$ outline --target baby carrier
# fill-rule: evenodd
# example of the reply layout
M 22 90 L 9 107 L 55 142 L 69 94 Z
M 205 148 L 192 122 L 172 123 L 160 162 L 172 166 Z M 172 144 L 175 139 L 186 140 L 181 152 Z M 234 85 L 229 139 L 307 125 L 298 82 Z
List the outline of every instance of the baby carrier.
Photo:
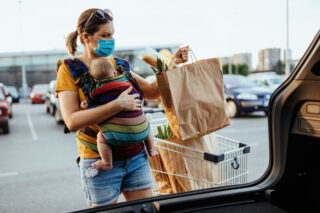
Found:
M 77 85 L 82 91 L 84 95 L 88 98 L 88 102 L 94 105 L 104 104 L 98 100 L 91 95 L 91 92 L 95 90 L 96 84 L 94 80 L 89 73 L 88 69 L 84 63 L 77 58 L 73 59 L 59 60 L 57 64 L 57 72 L 59 68 L 63 62 L 68 68 L 72 76 L 75 80 Z M 139 92 L 141 101 L 143 98 L 143 93 L 141 89 L 136 81 L 132 76 L 130 72 L 130 66 L 128 60 L 123 60 L 119 58 L 113 58 L 116 62 L 116 68 L 115 66 L 116 71 L 120 74 L 124 74 L 124 75 L 131 83 L 136 89 Z M 81 142 L 93 151 L 97 151 L 96 145 L 80 140 L 79 141 Z M 90 136 L 93 136 L 97 134 L 92 132 L 92 129 L 88 128 L 82 130 L 87 134 L 91 132 Z M 70 130 L 65 126 L 64 132 L 69 134 Z

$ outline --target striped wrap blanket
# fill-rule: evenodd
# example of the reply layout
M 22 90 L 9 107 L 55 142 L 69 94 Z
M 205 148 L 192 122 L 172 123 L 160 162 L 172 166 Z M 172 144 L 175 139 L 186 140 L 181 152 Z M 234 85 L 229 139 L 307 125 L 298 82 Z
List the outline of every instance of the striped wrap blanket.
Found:
M 118 145 L 123 146 L 137 143 L 142 142 L 146 140 L 150 131 L 150 125 L 145 115 L 142 110 L 136 111 L 122 111 L 110 118 L 97 125 L 110 145 Z M 112 77 L 107 79 L 99 80 L 94 80 L 96 84 L 95 88 L 90 93 L 91 96 L 100 103 L 106 103 L 110 102 L 114 100 L 124 91 L 130 86 L 134 87 L 133 88 L 130 94 L 140 94 L 137 90 L 129 80 L 128 76 L 125 74 L 120 75 Z M 89 108 L 95 107 L 89 100 Z

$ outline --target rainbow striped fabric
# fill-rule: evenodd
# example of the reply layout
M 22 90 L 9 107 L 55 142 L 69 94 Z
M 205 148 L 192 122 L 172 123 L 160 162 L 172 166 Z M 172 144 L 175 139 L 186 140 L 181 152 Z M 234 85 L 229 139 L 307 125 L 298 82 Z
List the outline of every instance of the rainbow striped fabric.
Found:
M 146 140 L 150 131 L 150 125 L 146 117 L 142 110 L 136 111 L 122 111 L 114 116 L 97 125 L 110 145 L 128 145 L 137 143 L 142 142 Z M 101 102 L 106 103 L 110 102 L 114 100 L 124 91 L 130 86 L 134 87 L 133 88 L 130 94 L 140 94 L 137 90 L 129 80 L 128 76 L 125 74 L 121 75 L 102 80 L 95 80 L 96 88 L 92 91 L 90 93 L 97 101 Z

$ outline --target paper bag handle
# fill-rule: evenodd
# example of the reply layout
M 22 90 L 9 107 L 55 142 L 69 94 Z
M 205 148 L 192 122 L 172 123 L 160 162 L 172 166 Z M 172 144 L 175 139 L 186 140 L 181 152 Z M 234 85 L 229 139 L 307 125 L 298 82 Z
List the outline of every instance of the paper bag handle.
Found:
M 191 57 L 190 56 L 191 62 L 192 63 L 197 63 L 199 66 L 201 70 L 202 68 L 193 51 L 190 47 L 189 49 L 190 49 L 189 53 Z M 187 64 L 188 63 L 184 62 L 182 67 L 181 68 L 185 67 L 183 66 Z

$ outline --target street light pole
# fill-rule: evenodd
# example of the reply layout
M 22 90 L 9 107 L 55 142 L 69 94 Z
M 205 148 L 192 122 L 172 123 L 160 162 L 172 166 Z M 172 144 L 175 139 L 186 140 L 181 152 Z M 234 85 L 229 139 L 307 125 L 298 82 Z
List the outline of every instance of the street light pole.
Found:
M 26 73 L 24 57 L 24 50 L 23 33 L 22 10 L 22 0 L 20 0 L 18 1 L 19 5 L 19 10 L 20 16 L 19 14 L 20 20 L 20 27 L 21 45 L 21 64 L 22 82 L 22 86 L 23 98 L 26 98 L 27 96 L 27 82 Z
M 230 57 L 228 57 L 228 74 L 232 74 L 232 58 Z
M 287 78 L 290 74 L 289 61 L 289 55 L 288 57 L 289 53 L 289 0 L 286 0 L 286 43 L 285 60 L 285 74 Z

